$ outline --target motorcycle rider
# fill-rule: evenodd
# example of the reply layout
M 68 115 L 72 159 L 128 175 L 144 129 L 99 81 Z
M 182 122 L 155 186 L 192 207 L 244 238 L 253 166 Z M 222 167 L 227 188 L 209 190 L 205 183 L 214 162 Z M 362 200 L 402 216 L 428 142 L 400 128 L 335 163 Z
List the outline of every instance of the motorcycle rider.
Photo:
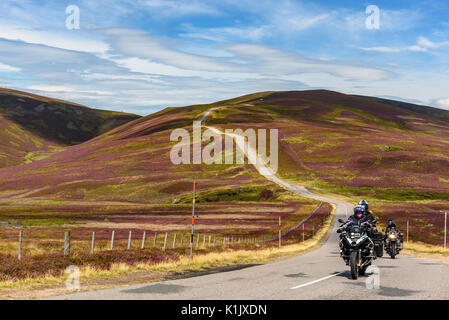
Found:
M 369 236 L 372 240 L 372 235 L 375 229 L 375 219 L 373 215 L 374 221 L 370 219 L 371 217 L 367 215 L 366 214 L 366 210 L 365 206 L 358 204 L 358 205 L 354 207 L 354 214 L 350 216 L 344 226 L 341 227 L 341 230 L 345 229 L 348 225 L 353 224 L 358 224 L 359 222 L 363 223 L 364 222 L 368 222 L 368 223 L 371 227 L 372 228 L 368 228 L 367 232 L 368 238 Z M 376 259 L 376 257 L 373 258 Z
M 396 230 L 398 232 L 399 236 L 399 238 L 401 246 L 400 248 L 402 249 L 403 247 L 403 233 L 400 232 L 397 226 L 393 220 L 389 219 L 387 223 L 387 227 L 385 231 L 385 239 L 387 236 L 388 232 L 392 230 Z
M 363 219 L 364 221 L 368 221 L 372 227 L 372 229 L 370 233 L 369 231 L 369 235 L 372 239 L 378 232 L 378 231 L 376 227 L 376 223 L 377 219 L 375 217 L 369 209 L 369 206 L 367 201 L 365 200 L 361 200 L 358 205 L 363 207 L 364 209 L 364 214 Z
M 354 223 L 356 224 L 361 220 L 363 219 L 365 210 L 363 206 L 357 205 L 358 206 L 354 207 L 354 214 L 349 217 L 347 222 L 346 224 L 350 223 Z
M 363 207 L 364 209 L 364 215 L 363 220 L 368 222 L 371 226 L 373 228 L 371 228 L 367 231 L 367 235 L 373 240 L 375 247 L 376 254 L 378 257 L 382 256 L 382 250 L 384 238 L 384 235 L 378 231 L 376 225 L 377 219 L 369 209 L 369 205 L 367 201 L 365 200 L 361 200 L 358 205 Z
M 367 201 L 365 200 L 361 200 L 358 205 L 363 206 L 364 208 L 364 220 L 369 222 L 375 229 L 376 225 L 376 219 L 375 217 L 369 209 L 369 206 Z
M 387 223 L 387 225 L 386 232 L 387 232 L 394 229 L 395 230 L 399 231 L 396 224 L 395 224 L 393 220 L 389 219 Z

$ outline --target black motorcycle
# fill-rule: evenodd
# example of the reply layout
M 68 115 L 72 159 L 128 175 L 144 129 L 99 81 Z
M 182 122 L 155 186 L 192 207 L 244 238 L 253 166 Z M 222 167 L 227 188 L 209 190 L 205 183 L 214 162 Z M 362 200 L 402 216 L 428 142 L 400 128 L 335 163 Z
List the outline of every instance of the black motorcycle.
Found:
M 346 224 L 341 218 L 337 221 L 343 224 L 340 227 L 337 231 L 340 235 L 340 254 L 346 264 L 350 266 L 352 279 L 357 279 L 359 275 L 364 275 L 366 270 L 368 267 L 376 257 L 374 250 L 374 244 L 372 240 L 367 234 L 372 231 L 372 226 L 367 222 L 363 222 L 359 221 L 358 223 L 351 222 Z
M 384 241 L 385 243 L 384 248 L 385 246 L 385 251 L 389 254 L 392 259 L 395 259 L 396 255 L 399 254 L 400 250 L 402 250 L 402 244 L 401 240 L 402 234 L 398 232 L 399 231 L 395 229 L 391 229 L 386 232 Z

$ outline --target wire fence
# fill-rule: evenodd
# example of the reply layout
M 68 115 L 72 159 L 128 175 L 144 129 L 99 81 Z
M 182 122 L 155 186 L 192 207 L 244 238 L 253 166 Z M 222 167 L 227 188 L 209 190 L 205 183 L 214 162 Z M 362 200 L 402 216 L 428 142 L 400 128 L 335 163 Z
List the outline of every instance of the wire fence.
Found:
M 193 240 L 191 244 L 191 233 L 187 231 L 177 232 L 151 232 L 147 230 L 131 229 L 97 229 L 89 231 L 81 228 L 64 231 L 60 230 L 53 232 L 49 229 L 31 229 L 21 230 L 13 229 L 1 234 L 3 239 L 0 251 L 4 251 L 14 255 L 20 260 L 27 256 L 43 254 L 58 254 L 69 255 L 78 253 L 87 254 L 94 254 L 99 252 L 110 251 L 143 250 L 155 248 L 165 251 L 172 249 L 186 249 L 192 246 L 192 250 L 204 250 L 208 251 L 223 250 L 230 248 L 245 248 L 250 249 L 257 245 L 257 247 L 267 247 L 275 244 L 270 243 L 279 239 L 279 235 L 272 231 L 268 234 L 261 232 L 250 234 L 223 234 L 203 232 L 193 233 Z M 331 214 L 331 209 L 321 202 L 309 216 L 287 229 L 282 231 L 280 236 L 285 243 L 303 242 L 313 237 L 320 229 Z

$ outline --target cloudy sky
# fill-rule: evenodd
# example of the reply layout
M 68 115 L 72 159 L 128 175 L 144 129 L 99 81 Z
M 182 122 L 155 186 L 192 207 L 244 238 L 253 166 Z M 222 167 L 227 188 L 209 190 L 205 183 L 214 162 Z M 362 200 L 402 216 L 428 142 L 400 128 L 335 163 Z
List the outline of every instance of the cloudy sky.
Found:
M 166 107 L 211 102 L 253 92 L 272 90 L 300 90 L 322 88 L 344 92 L 392 98 L 435 106 L 449 110 L 449 3 L 441 1 L 364 1 L 238 0 L 98 0 L 94 1 L 80 0 L 1 0 L 0 5 L 0 87 L 12 88 L 72 101 L 98 108 L 131 112 L 145 115 Z M 71 4 L 77 6 L 80 12 L 79 29 L 74 28 L 73 11 L 66 11 Z M 379 7 L 379 23 L 377 28 L 374 11 L 366 9 L 370 4 Z

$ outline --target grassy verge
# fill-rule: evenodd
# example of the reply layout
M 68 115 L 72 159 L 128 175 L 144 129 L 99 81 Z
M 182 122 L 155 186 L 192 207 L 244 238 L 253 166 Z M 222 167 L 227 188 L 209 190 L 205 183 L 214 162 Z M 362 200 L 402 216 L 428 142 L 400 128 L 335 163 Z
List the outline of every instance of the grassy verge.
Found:
M 422 258 L 435 261 L 446 264 L 449 264 L 449 249 L 445 249 L 440 246 L 431 245 L 419 242 L 411 242 L 404 244 L 404 250 L 401 252 L 412 257 Z
M 420 253 L 433 254 L 437 254 L 449 257 L 449 248 L 444 249 L 444 247 L 440 246 L 433 245 L 420 242 L 413 242 L 405 243 L 404 241 L 404 253 Z

